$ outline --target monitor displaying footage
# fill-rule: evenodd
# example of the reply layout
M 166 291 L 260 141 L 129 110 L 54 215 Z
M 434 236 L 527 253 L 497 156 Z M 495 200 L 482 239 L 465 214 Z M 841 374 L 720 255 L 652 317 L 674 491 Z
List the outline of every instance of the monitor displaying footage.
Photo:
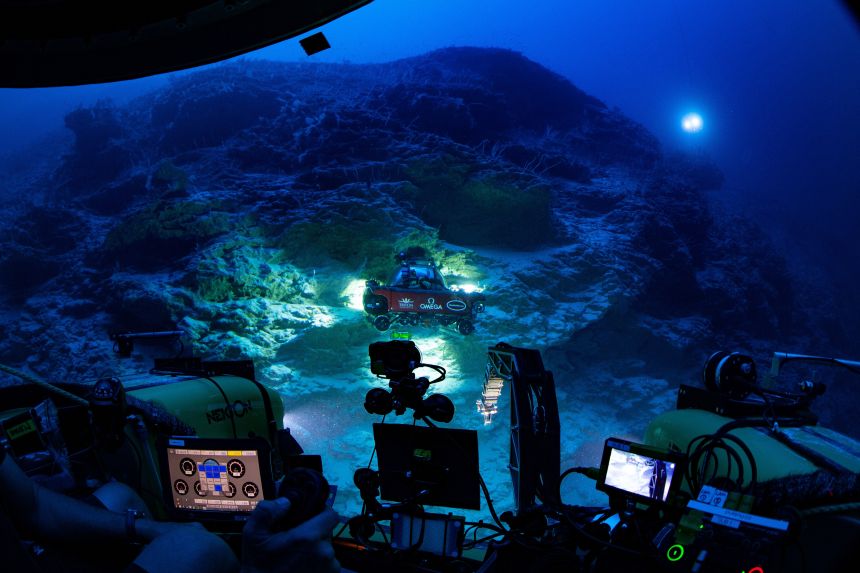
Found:
M 167 440 L 161 447 L 163 485 L 169 508 L 181 513 L 197 513 L 226 512 L 230 514 L 246 514 L 251 512 L 272 490 L 267 446 L 259 440 L 182 438 L 176 437 Z
M 633 498 L 637 501 L 648 503 L 665 503 L 678 488 L 683 474 L 684 455 L 618 439 L 608 439 L 605 445 L 597 488 L 611 495 Z
M 420 504 L 465 509 L 480 509 L 480 491 L 478 445 L 477 431 L 473 430 L 438 428 L 396 424 L 377 424 L 372 425 L 378 458 L 381 492 L 381 498 L 390 501 L 415 501 Z

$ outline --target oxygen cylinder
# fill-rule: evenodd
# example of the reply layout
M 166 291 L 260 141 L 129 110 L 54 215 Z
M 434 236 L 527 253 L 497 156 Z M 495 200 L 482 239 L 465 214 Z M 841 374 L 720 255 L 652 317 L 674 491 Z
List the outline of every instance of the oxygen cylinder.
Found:
M 694 409 L 685 409 L 667 412 L 655 418 L 647 427 L 644 443 L 663 449 L 677 449 L 685 453 L 688 445 L 697 436 L 713 434 L 723 426 L 734 420 L 707 411 Z M 739 428 L 729 433 L 739 438 L 749 447 L 756 461 L 759 482 L 795 475 L 811 474 L 819 469 L 813 462 L 769 434 L 767 429 Z M 835 463 L 852 472 L 860 472 L 860 443 L 836 432 L 819 426 L 806 426 L 797 428 L 783 428 L 779 430 L 790 440 Z M 719 459 L 720 467 L 727 468 L 726 459 Z M 750 476 L 750 469 L 745 462 L 745 475 Z
M 275 391 L 249 379 L 228 375 L 220 375 L 209 378 L 189 376 L 166 378 L 164 383 L 129 390 L 128 394 L 140 400 L 148 401 L 163 408 L 195 429 L 199 437 L 234 437 L 243 438 L 255 436 L 271 439 L 274 430 L 283 428 L 284 407 L 280 397 Z

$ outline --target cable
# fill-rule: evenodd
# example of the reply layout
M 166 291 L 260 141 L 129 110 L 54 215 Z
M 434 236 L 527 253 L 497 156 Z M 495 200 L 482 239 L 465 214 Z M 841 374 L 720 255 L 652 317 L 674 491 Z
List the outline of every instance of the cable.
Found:
M 712 458 L 718 465 L 718 461 L 714 456 L 714 450 L 721 449 L 739 465 L 738 473 L 739 477 L 735 482 L 739 489 L 747 492 L 756 486 L 758 477 L 757 465 L 752 452 L 745 442 L 736 436 L 729 434 L 732 430 L 748 427 L 771 427 L 776 424 L 787 426 L 803 425 L 803 421 L 798 419 L 772 420 L 757 420 L 734 420 L 723 425 L 714 434 L 698 436 L 689 442 L 687 450 L 688 464 L 686 475 L 693 491 L 697 491 L 701 486 L 705 485 L 705 472 Z M 737 451 L 724 441 L 731 441 L 740 448 L 748 459 L 751 472 L 750 484 L 743 488 L 743 475 L 744 467 Z M 701 458 L 706 452 L 708 456 L 705 465 L 700 465 Z M 716 477 L 716 469 L 711 472 L 712 477 Z M 694 449 L 694 443 L 701 441 Z
M 368 461 L 367 468 L 370 469 L 374 459 L 376 451 L 376 446 L 375 444 L 371 454 L 371 455 Z
M 728 463 L 727 479 L 731 479 L 731 470 L 733 461 L 738 467 L 738 476 L 734 481 L 738 490 L 746 492 L 750 491 L 756 486 L 758 478 L 757 465 L 751 450 L 741 439 L 735 436 L 728 434 L 725 428 L 734 424 L 730 423 L 725 425 L 714 434 L 697 436 L 690 441 L 686 452 L 688 460 L 686 471 L 686 476 L 692 491 L 697 492 L 712 479 L 716 478 L 719 473 L 719 459 L 715 453 L 721 450 L 725 453 Z M 743 460 L 735 448 L 727 442 L 731 442 L 741 449 L 748 460 L 751 473 L 749 485 L 744 486 L 745 477 Z M 707 475 L 709 466 L 711 470 L 709 479 Z
M 494 508 L 492 500 L 490 496 L 489 491 L 483 478 L 479 472 L 479 482 L 486 501 L 491 515 L 493 519 L 497 526 L 501 528 L 502 530 L 509 531 L 504 525 L 499 518 Z
M 466 522 L 463 524 L 468 526 L 464 532 L 464 536 L 468 534 L 468 532 L 472 530 L 485 529 L 502 533 L 506 533 L 506 531 L 497 527 L 497 526 L 487 523 L 483 521 L 477 522 Z
M 29 374 L 2 364 L 0 364 L 0 370 L 6 373 L 39 386 L 52 393 L 84 406 L 90 406 L 87 400 Z
M 506 533 L 498 533 L 498 532 L 491 535 L 486 536 L 479 539 L 476 539 L 469 543 L 464 543 L 463 549 L 469 549 L 487 541 L 491 540 L 500 536 L 507 535 Z
M 772 426 L 775 422 L 776 416 L 775 405 L 770 398 L 766 392 L 754 392 L 762 398 L 765 403 L 765 408 L 762 414 L 762 418 Z M 768 416 L 769 412 L 771 415 L 770 419 Z
M 488 506 L 491 516 L 498 527 L 505 531 L 509 531 L 499 518 L 496 512 L 486 484 L 479 470 L 478 473 L 479 483 Z M 438 427 L 425 417 L 421 419 L 430 427 L 438 429 Z M 456 445 L 459 450 L 462 447 L 455 440 L 451 439 L 452 443 Z M 446 435 L 450 440 L 450 436 Z
M 382 529 L 378 521 L 379 517 L 372 516 L 371 519 L 375 529 L 378 529 L 382 534 L 387 546 L 390 548 L 391 544 Z M 351 531 L 352 537 L 370 549 L 370 539 L 360 538 Z M 375 442 L 366 468 L 370 471 L 377 449 Z M 368 502 L 363 500 L 362 507 L 358 517 L 364 517 L 368 516 Z M 335 536 L 338 538 L 349 525 L 350 519 L 341 528 Z M 380 423 L 384 425 L 387 415 L 383 415 Z M 377 508 L 380 506 L 377 502 Z M 374 500 L 375 503 L 375 495 Z
M 374 447 L 367 465 L 367 468 L 370 469 L 374 459 L 376 451 L 376 445 L 374 441 Z M 380 423 L 383 424 L 385 423 L 385 419 L 387 415 L 383 415 L 382 419 Z
M 594 536 L 589 533 L 581 526 L 568 516 L 562 510 L 561 514 L 566 518 L 564 522 L 573 527 L 577 530 L 577 532 L 587 539 L 605 548 L 641 557 L 653 558 L 653 556 L 649 554 L 622 546 L 616 545 L 608 541 L 605 541 Z
M 350 523 L 346 522 L 342 525 L 341 529 L 332 537 L 335 539 L 339 538 L 346 529 Z
M 143 460 L 142 455 L 137 445 L 131 440 L 127 440 L 131 447 L 135 455 L 137 462 L 138 469 L 137 482 L 137 488 L 135 489 L 142 491 Z
M 427 383 L 432 384 L 445 380 L 447 371 L 444 367 L 438 365 L 418 363 L 415 368 L 424 367 L 434 370 L 441 375 L 437 378 Z
M 557 498 L 561 504 L 562 503 L 561 488 L 563 482 L 566 477 L 573 473 L 579 473 L 591 479 L 597 480 L 599 476 L 599 468 L 579 467 L 573 467 L 564 471 L 559 477 L 558 484 Z
M 137 482 L 138 486 L 135 490 L 148 495 L 158 503 L 162 502 L 162 496 L 151 491 L 143 487 L 143 481 L 142 479 L 144 466 L 142 453 L 137 445 L 133 440 L 129 439 L 127 441 L 131 446 L 137 460 L 138 470 Z
M 375 525 L 377 530 L 382 536 L 385 543 L 389 548 L 391 547 L 391 543 L 384 530 L 384 529 L 379 522 L 376 522 Z M 423 535 L 423 530 L 422 533 Z
M 418 550 L 423 545 L 426 527 L 426 520 L 424 506 L 416 505 L 416 509 L 420 510 L 421 526 L 417 542 L 412 544 L 405 550 L 410 552 Z M 409 513 L 410 520 L 409 539 L 412 540 L 412 529 L 414 520 L 417 516 L 413 513 Z
M 464 532 L 464 538 L 468 536 L 469 532 L 473 531 L 473 541 L 468 544 L 464 544 L 464 549 L 473 547 L 478 544 L 496 537 L 503 535 L 508 535 L 508 532 L 500 529 L 494 525 L 488 524 L 482 521 L 478 522 L 471 522 L 473 523 L 466 522 L 467 527 Z M 487 536 L 479 540 L 476 534 L 479 529 L 487 529 L 495 532 L 493 535 Z

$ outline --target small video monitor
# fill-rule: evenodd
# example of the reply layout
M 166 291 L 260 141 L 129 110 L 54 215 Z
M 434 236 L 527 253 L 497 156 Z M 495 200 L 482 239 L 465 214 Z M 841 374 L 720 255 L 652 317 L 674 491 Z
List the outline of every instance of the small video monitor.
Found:
M 377 424 L 373 425 L 374 437 L 377 449 L 381 491 L 381 498 L 390 501 L 414 501 L 420 504 L 465 509 L 480 509 L 480 494 L 478 444 L 477 432 L 473 430 L 455 429 L 394 424 Z
M 161 438 L 158 443 L 164 499 L 172 516 L 199 521 L 210 520 L 243 521 L 256 507 L 261 500 L 274 498 L 274 483 L 271 472 L 270 448 L 267 442 L 260 438 L 236 439 L 224 439 L 185 437 Z
M 606 440 L 596 489 L 606 492 L 611 497 L 621 497 L 648 504 L 661 504 L 667 502 L 672 494 L 679 489 L 683 475 L 686 456 L 682 454 L 668 451 L 619 439 L 611 438 Z

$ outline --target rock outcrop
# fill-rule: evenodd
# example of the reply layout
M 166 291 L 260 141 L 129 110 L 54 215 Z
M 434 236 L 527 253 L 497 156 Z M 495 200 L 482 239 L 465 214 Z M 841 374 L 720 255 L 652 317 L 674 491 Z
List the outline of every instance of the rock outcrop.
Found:
M 398 249 L 417 243 L 430 250 L 454 280 L 477 282 L 487 290 L 487 312 L 470 338 L 447 332 L 418 331 L 418 344 L 450 369 L 446 390 L 456 397 L 460 425 L 478 425 L 469 412 L 479 392 L 483 349 L 497 341 L 542 348 L 557 377 L 564 423 L 602 433 L 636 434 L 653 413 L 670 405 L 678 382 L 689 382 L 703 358 L 716 349 L 774 350 L 770 345 L 833 335 L 831 326 L 815 322 L 797 294 L 796 279 L 752 224 L 712 209 L 703 192 L 720 186 L 720 171 L 700 158 L 666 156 L 645 129 L 535 62 L 507 50 L 456 48 L 380 65 L 298 64 L 240 61 L 177 77 L 168 87 L 119 108 L 105 104 L 72 112 L 65 122 L 76 138 L 50 177 L 28 182 L 29 197 L 5 212 L 0 260 L 4 318 L 0 340 L 0 362 L 27 367 L 51 379 L 80 379 L 144 366 L 114 359 L 106 331 L 181 326 L 199 354 L 223 358 L 253 357 L 263 378 L 301 406 L 332 415 L 331 392 L 357 401 L 373 380 L 366 371 L 366 344 L 379 336 L 358 311 L 348 308 L 349 285 L 366 278 L 386 279 Z M 564 438 L 567 457 L 590 451 L 582 439 Z M 296 413 L 292 423 L 300 436 L 317 440 Z M 326 436 L 334 440 L 368 441 L 355 435 Z M 356 460 L 340 451 L 344 469 Z

